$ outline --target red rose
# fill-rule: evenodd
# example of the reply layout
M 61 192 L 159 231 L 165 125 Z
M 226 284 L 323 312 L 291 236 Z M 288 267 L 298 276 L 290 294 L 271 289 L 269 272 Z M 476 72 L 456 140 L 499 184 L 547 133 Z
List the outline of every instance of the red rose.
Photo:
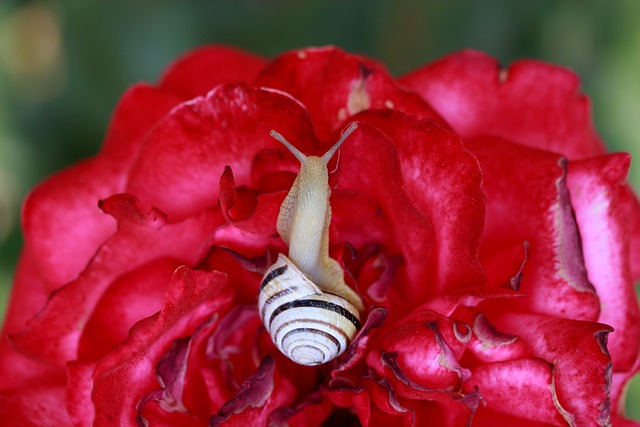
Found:
M 403 425 L 472 426 L 635 425 L 624 418 L 624 386 L 639 369 L 640 315 L 632 284 L 640 278 L 640 251 L 640 205 L 625 180 L 630 159 L 627 154 L 607 154 L 592 126 L 588 99 L 578 93 L 578 79 L 571 72 L 536 61 L 520 61 L 505 69 L 481 53 L 466 50 L 394 80 L 377 62 L 332 48 L 308 49 L 287 53 L 270 62 L 229 48 L 210 47 L 193 52 L 173 65 L 157 86 L 137 85 L 122 96 L 100 154 L 52 177 L 32 192 L 23 209 L 24 246 L 0 345 L 0 417 L 5 425 L 65 426 L 162 425 Z M 263 272 L 287 247 L 276 232 L 276 217 L 301 165 L 268 132 L 276 129 L 303 153 L 321 156 L 352 121 L 359 124 L 329 165 L 331 193 L 330 255 L 343 267 L 345 279 L 364 301 L 361 330 L 343 356 L 315 368 L 297 365 L 279 352 L 262 326 L 256 304 Z

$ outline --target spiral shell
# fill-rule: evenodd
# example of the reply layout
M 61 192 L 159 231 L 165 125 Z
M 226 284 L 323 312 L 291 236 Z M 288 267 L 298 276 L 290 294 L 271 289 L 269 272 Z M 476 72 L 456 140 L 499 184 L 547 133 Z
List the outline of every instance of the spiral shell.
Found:
M 264 325 L 278 349 L 293 361 L 302 365 L 311 366 L 326 363 L 344 352 L 360 327 L 360 317 L 357 308 L 342 297 L 322 291 L 303 274 L 287 256 L 279 254 L 278 260 L 267 270 L 261 283 L 258 301 L 260 316 Z

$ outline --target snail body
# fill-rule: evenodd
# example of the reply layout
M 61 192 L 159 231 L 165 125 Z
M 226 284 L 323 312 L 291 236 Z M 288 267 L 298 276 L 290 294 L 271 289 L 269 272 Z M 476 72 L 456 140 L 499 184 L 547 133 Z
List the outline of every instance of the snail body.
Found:
M 278 259 L 264 274 L 258 299 L 258 306 L 261 319 L 278 349 L 295 362 L 304 365 L 316 365 L 328 362 L 344 352 L 360 327 L 359 311 L 363 310 L 362 300 L 344 281 L 344 272 L 337 261 L 329 257 L 329 227 L 331 219 L 330 192 L 327 164 L 348 135 L 358 126 L 353 122 L 337 142 L 323 157 L 305 156 L 274 130 L 270 134 L 288 148 L 301 163 L 300 171 L 281 206 L 277 222 L 277 231 L 289 248 L 288 256 L 279 253 Z

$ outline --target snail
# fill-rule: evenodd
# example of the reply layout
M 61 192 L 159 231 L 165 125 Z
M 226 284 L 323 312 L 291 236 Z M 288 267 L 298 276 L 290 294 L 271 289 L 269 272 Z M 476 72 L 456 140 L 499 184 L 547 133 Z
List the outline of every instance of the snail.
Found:
M 277 224 L 278 233 L 289 248 L 288 255 L 279 254 L 276 262 L 267 269 L 260 285 L 258 307 L 261 319 L 277 348 L 289 358 L 298 364 L 310 366 L 326 363 L 344 352 L 361 326 L 359 312 L 363 310 L 362 300 L 344 281 L 344 272 L 337 261 L 329 257 L 329 227 L 331 219 L 331 207 L 329 201 L 331 191 L 328 182 L 328 162 L 344 141 L 358 126 L 353 122 L 330 150 L 321 157 L 305 156 L 276 131 L 271 131 L 270 135 L 283 144 L 301 163 L 300 171 L 280 208 Z

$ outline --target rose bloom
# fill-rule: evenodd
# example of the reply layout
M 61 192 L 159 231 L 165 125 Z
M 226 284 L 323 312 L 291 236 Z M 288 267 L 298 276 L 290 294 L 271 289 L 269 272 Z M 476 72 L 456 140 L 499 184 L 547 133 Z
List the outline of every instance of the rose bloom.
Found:
M 625 386 L 639 369 L 640 315 L 633 285 L 640 277 L 640 205 L 626 181 L 630 155 L 607 153 L 591 122 L 589 99 L 579 93 L 579 79 L 570 71 L 537 61 L 519 61 L 505 69 L 487 55 L 472 50 L 454 54 L 395 79 L 376 61 L 331 47 L 289 51 L 271 61 L 231 48 L 213 46 L 190 52 L 169 68 L 157 85 L 137 84 L 126 92 L 117 106 L 100 153 L 49 178 L 29 195 L 22 212 L 24 243 L 0 343 L 0 417 L 3 425 L 76 426 L 317 426 L 321 425 L 408 426 L 627 426 L 640 424 L 624 418 Z M 277 130 L 303 153 L 322 156 L 352 121 L 359 125 L 329 163 L 331 194 L 330 254 L 344 269 L 345 280 L 364 300 L 361 330 L 344 354 L 323 366 L 305 367 L 290 361 L 275 347 L 259 318 L 256 302 L 264 270 L 288 249 L 275 229 L 279 209 L 301 164 L 268 132 Z

